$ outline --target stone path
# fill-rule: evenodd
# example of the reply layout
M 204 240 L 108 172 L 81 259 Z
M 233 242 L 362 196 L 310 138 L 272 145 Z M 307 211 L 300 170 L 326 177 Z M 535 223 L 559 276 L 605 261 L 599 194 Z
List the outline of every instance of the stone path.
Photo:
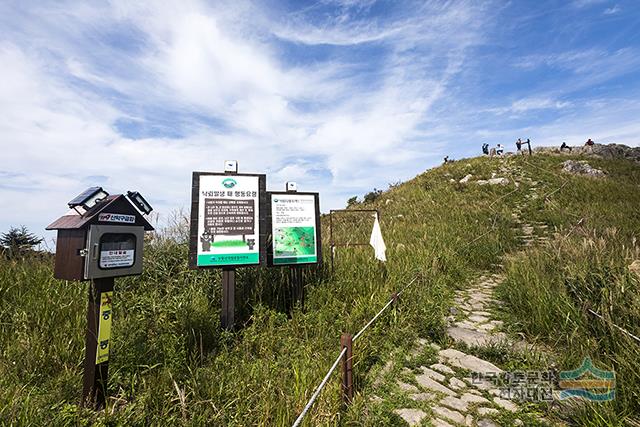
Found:
M 534 413 L 528 414 L 526 406 L 507 398 L 491 378 L 503 372 L 499 367 L 490 362 L 455 348 L 441 348 L 435 344 L 420 339 L 413 354 L 417 354 L 428 346 L 437 354 L 437 362 L 411 370 L 404 367 L 401 379 L 397 379 L 395 384 L 397 392 L 420 405 L 421 409 L 404 407 L 392 411 L 410 426 L 420 425 L 493 427 L 503 425 L 522 425 L 531 420 L 545 422 Z M 503 324 L 495 314 L 500 303 L 494 298 L 494 291 L 503 279 L 499 274 L 481 276 L 478 281 L 466 289 L 457 291 L 455 297 L 455 306 L 449 310 L 447 333 L 457 348 L 475 348 L 501 344 L 506 344 L 517 347 L 519 343 L 509 342 L 505 333 L 501 331 Z M 521 241 L 524 247 L 536 244 L 542 244 L 549 239 L 544 236 L 548 225 L 522 220 L 523 212 L 520 204 L 511 214 L 519 227 Z M 538 199 L 537 182 L 525 177 L 529 188 L 524 203 Z
M 428 345 L 437 353 L 437 362 L 411 370 L 405 368 L 403 372 L 404 378 L 411 378 L 413 385 L 400 379 L 396 382 L 399 392 L 405 394 L 413 401 L 428 402 L 431 412 L 413 408 L 400 408 L 393 411 L 406 421 L 409 426 L 424 425 L 429 421 L 434 426 L 500 426 L 493 418 L 505 412 L 516 414 L 520 409 L 519 405 L 501 395 L 502 391 L 489 379 L 503 372 L 499 367 L 488 361 L 454 348 L 441 348 L 434 344 L 428 344 L 423 340 L 419 340 L 417 352 Z M 507 340 L 505 334 L 499 331 L 502 324 L 492 313 L 493 307 L 497 302 L 493 297 L 493 289 L 499 284 L 500 276 L 484 277 L 467 290 L 457 291 L 455 299 L 456 304 L 449 319 L 448 334 L 454 342 L 461 342 L 471 347 L 484 346 L 497 342 Z M 524 425 L 521 420 L 513 417 L 513 425 Z
M 498 330 L 502 325 L 502 321 L 493 319 L 493 315 L 489 310 L 498 303 L 493 297 L 493 291 L 501 279 L 499 276 L 482 277 L 479 282 L 467 289 L 457 291 L 455 298 L 456 307 L 451 309 L 451 315 L 448 319 L 450 325 L 447 330 L 449 336 L 455 341 L 464 342 L 468 347 L 479 346 L 484 346 L 504 341 L 507 336 Z

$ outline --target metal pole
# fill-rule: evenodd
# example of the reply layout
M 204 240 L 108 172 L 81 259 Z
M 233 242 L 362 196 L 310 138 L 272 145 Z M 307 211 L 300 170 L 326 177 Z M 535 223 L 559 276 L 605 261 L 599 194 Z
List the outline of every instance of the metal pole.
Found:
M 101 409 L 105 407 L 107 393 L 108 373 L 108 361 L 97 364 L 98 342 L 98 329 L 100 321 L 100 307 L 102 294 L 106 292 L 112 292 L 114 287 L 114 277 L 91 280 L 89 288 L 87 318 L 87 325 L 85 341 L 85 355 L 84 366 L 82 399 L 81 406 L 93 407 L 96 409 Z M 108 349 L 108 341 L 106 345 Z
M 345 405 L 349 405 L 353 399 L 353 366 L 352 343 L 352 338 L 351 334 L 346 333 L 341 335 L 341 350 L 346 350 L 343 358 L 342 369 L 343 373 L 342 390 L 343 401 Z
M 333 212 L 334 211 L 330 210 L 330 242 L 331 262 L 331 273 L 333 276 L 334 270 L 334 252 L 335 246 L 334 248 L 333 233 Z
M 223 268 L 222 275 L 222 301 L 221 324 L 222 328 L 228 330 L 232 330 L 234 326 L 235 296 L 235 268 Z

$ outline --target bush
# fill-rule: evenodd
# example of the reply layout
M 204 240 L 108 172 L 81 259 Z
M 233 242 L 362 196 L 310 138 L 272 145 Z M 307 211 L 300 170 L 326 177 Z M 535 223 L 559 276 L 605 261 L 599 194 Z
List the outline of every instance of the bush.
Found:
M 383 192 L 383 190 L 379 190 L 375 188 L 374 189 L 374 190 L 364 195 L 364 202 L 367 203 L 371 203 L 375 201 Z

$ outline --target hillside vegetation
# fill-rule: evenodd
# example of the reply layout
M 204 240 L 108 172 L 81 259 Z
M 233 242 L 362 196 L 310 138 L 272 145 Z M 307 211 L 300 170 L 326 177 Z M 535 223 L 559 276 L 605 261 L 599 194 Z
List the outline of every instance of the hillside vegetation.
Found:
M 402 296 L 397 305 L 368 330 L 354 348 L 357 395 L 352 408 L 343 410 L 339 394 L 339 375 L 335 375 L 310 412 L 305 425 L 383 425 L 398 421 L 389 413 L 367 410 L 368 394 L 384 362 L 410 350 L 418 336 L 436 342 L 446 341 L 445 320 L 455 292 L 483 273 L 500 271 L 508 277 L 498 291 L 506 303 L 505 318 L 509 334 L 524 334 L 528 340 L 547 348 L 560 368 L 573 369 L 589 354 L 600 367 L 616 369 L 618 397 L 612 403 L 581 406 L 578 411 L 552 415 L 551 420 L 597 425 L 624 425 L 640 417 L 640 373 L 636 370 L 640 346 L 610 325 L 609 319 L 640 336 L 639 277 L 627 267 L 640 257 L 640 190 L 640 166 L 627 160 L 588 159 L 590 164 L 607 172 L 606 178 L 587 178 L 561 173 L 561 163 L 568 158 L 544 154 L 503 158 L 476 158 L 453 163 L 428 171 L 353 208 L 379 208 L 389 261 L 384 266 L 374 261 L 372 248 L 337 248 L 334 273 L 329 270 L 328 217 L 323 217 L 324 267 L 306 272 L 306 305 L 291 307 L 286 269 L 239 269 L 236 299 L 240 327 L 233 333 L 220 331 L 220 274 L 215 271 L 192 271 L 187 268 L 187 243 L 179 237 L 184 227 L 148 239 L 143 276 L 116 279 L 108 409 L 97 413 L 79 408 L 88 284 L 53 280 L 51 258 L 0 259 L 0 425 L 187 425 L 272 426 L 291 425 L 339 352 L 340 333 L 356 333 L 385 303 L 391 295 L 421 272 L 421 276 Z M 367 241 L 373 218 L 354 214 L 334 221 L 336 240 Z M 513 213 L 517 206 L 530 221 L 547 225 L 550 239 L 545 245 L 522 246 Z M 472 181 L 493 176 L 508 178 L 507 185 L 478 185 Z M 603 315 L 605 322 L 586 312 L 587 307 Z M 467 184 L 458 181 L 470 173 L 474 177 Z

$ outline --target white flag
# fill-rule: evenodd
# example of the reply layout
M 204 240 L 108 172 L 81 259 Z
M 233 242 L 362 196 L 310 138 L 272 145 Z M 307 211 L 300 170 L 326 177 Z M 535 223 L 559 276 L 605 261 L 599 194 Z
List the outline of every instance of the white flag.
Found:
M 386 261 L 386 246 L 384 242 L 379 222 L 377 213 L 374 215 L 375 219 L 370 239 L 370 245 L 374 248 L 375 252 L 375 258 L 381 261 Z

